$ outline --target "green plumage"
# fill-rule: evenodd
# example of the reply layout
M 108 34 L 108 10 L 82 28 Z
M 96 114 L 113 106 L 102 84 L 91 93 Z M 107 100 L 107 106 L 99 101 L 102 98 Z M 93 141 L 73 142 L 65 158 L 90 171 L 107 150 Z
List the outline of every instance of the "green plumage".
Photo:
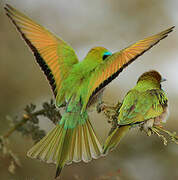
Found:
M 55 162 L 57 166 L 56 177 L 58 176 L 65 164 L 69 164 L 73 161 L 78 162 L 82 160 L 86 162 L 90 161 L 93 158 L 98 158 L 101 154 L 101 148 L 100 144 L 90 123 L 87 111 L 81 113 L 81 106 L 79 102 L 74 102 L 70 101 L 62 118 L 58 125 L 50 132 L 38 143 L 30 149 L 27 155 L 33 158 L 38 158 L 45 161 L 50 162 Z
M 92 158 L 96 158 L 100 157 L 102 150 L 101 146 L 90 123 L 88 115 L 87 110 L 81 111 L 84 100 L 87 95 L 87 89 L 89 81 L 91 74 L 96 67 L 101 63 L 103 54 L 108 51 L 104 48 L 95 48 L 95 51 L 91 50 L 82 62 L 73 65 L 73 67 L 70 71 L 61 82 L 61 88 L 56 97 L 56 104 L 59 108 L 63 103 L 66 103 L 66 109 L 64 114 L 58 126 L 51 131 L 48 135 L 33 147 L 29 151 L 27 155 L 32 158 L 38 158 L 47 161 L 50 159 L 57 164 L 56 178 L 58 176 L 65 164 L 69 164 L 73 161 L 78 162 L 82 160 L 86 162 L 90 161 Z M 52 138 L 51 133 L 57 137 L 52 141 L 48 140 Z M 57 130 L 55 129 L 57 128 L 60 133 L 53 134 L 52 132 Z
M 145 122 L 144 126 L 145 128 L 149 128 L 150 127 L 150 123 L 153 119 L 153 124 L 151 124 L 151 126 L 155 123 L 156 125 L 160 125 L 164 120 L 166 118 L 167 110 L 167 106 L 168 100 L 166 96 L 164 91 L 161 88 L 161 76 L 158 72 L 154 71 L 150 71 L 145 73 L 139 78 L 139 79 L 135 87 L 128 92 L 124 99 L 122 103 L 122 105 L 119 111 L 118 120 L 118 128 L 115 129 L 108 137 L 105 143 L 103 148 L 103 152 L 104 154 L 116 147 L 119 143 L 121 139 L 126 133 L 130 128 L 136 124 Z
M 104 53 L 108 52 L 108 50 L 104 48 L 100 47 L 96 47 L 96 48 L 91 49 L 87 55 L 84 59 L 84 60 L 74 65 L 67 77 L 62 81 L 61 90 L 58 92 L 56 100 L 56 105 L 59 106 L 65 102 L 65 101 L 69 102 L 72 97 L 72 102 L 77 101 L 75 102 L 81 101 L 82 107 L 85 102 L 86 97 L 88 94 L 89 84 L 91 76 L 96 68 L 103 62 L 102 58 Z
M 73 161 L 77 162 L 81 160 L 87 162 L 94 158 L 100 157 L 102 149 L 88 118 L 87 109 L 93 102 L 97 102 L 98 97 L 102 94 L 104 87 L 119 75 L 121 71 L 141 55 L 167 36 L 172 31 L 174 27 L 172 27 L 162 32 L 139 41 L 136 43 L 131 45 L 124 49 L 113 54 L 103 47 L 96 47 L 91 49 L 86 56 L 83 61 L 79 61 L 72 47 L 60 38 L 56 36 L 45 28 L 11 6 L 7 4 L 5 7 L 6 13 L 27 45 L 29 46 L 33 53 L 37 62 L 45 74 L 52 88 L 56 101 L 56 106 L 59 107 L 64 104 L 66 105 L 65 112 L 59 124 L 46 135 L 43 139 L 30 149 L 27 155 L 32 158 L 37 158 L 49 162 L 53 162 L 57 164 L 56 178 L 60 173 L 65 164 L 71 163 Z M 123 118 L 127 116 L 127 112 L 123 112 Z M 130 122 L 130 118 L 135 115 L 128 115 L 130 116 L 128 120 L 123 120 Z

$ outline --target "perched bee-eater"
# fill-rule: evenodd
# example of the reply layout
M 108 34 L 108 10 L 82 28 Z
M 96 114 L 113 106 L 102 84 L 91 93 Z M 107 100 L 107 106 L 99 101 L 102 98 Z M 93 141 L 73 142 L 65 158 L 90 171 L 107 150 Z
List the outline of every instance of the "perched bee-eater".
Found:
M 161 82 L 165 81 L 157 71 L 152 70 L 144 73 L 140 76 L 135 87 L 128 92 L 125 97 L 119 110 L 119 113 L 117 123 L 118 124 L 116 128 L 110 133 L 105 142 L 103 149 L 103 153 L 105 154 L 111 150 L 112 150 L 117 147 L 117 146 L 124 135 L 128 132 L 130 128 L 135 126 L 140 123 L 142 127 L 147 133 L 153 125 L 156 126 L 160 126 L 162 122 L 165 122 L 168 114 L 168 100 L 165 93 L 161 87 Z
M 28 151 L 27 156 L 33 158 L 37 158 L 44 161 L 56 163 L 57 168 L 56 177 L 59 175 L 64 165 L 73 162 L 71 161 L 78 162 L 82 160 L 86 162 L 90 161 L 93 158 L 98 158 L 102 153 L 102 148 L 99 142 L 92 126 L 89 120 L 87 109 L 92 102 L 96 102 L 97 97 L 101 95 L 105 86 L 118 76 L 120 72 L 138 57 L 168 35 L 172 31 L 173 27 L 170 28 L 158 34 L 140 41 L 120 51 L 113 54 L 103 47 L 96 47 L 91 49 L 86 56 L 83 61 L 79 62 L 74 50 L 64 41 L 14 8 L 9 5 L 6 5 L 5 9 L 8 16 L 32 51 L 38 63 L 49 81 L 56 99 L 56 106 L 59 107 L 64 104 L 66 104 L 65 112 L 62 117 L 61 121 L 40 141 Z

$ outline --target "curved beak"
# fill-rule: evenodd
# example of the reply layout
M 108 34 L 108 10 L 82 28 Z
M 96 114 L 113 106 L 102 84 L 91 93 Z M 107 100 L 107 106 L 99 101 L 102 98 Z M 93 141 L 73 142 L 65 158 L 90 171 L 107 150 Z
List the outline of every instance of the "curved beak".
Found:
M 161 81 L 162 82 L 167 81 L 167 79 L 166 78 L 162 78 Z

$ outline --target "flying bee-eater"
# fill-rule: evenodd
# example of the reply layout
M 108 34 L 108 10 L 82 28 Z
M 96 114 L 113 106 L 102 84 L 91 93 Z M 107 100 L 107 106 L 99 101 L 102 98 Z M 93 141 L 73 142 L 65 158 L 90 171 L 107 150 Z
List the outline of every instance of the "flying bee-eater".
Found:
M 117 121 L 117 127 L 111 132 L 107 138 L 103 147 L 103 155 L 117 147 L 120 141 L 125 135 L 131 127 L 135 127 L 136 125 L 141 124 L 142 128 L 147 132 L 154 126 L 159 126 L 166 121 L 168 114 L 168 99 L 164 91 L 161 87 L 161 82 L 165 81 L 157 71 L 153 70 L 144 73 L 140 76 L 135 87 L 128 92 L 125 97 L 119 110 Z
M 65 112 L 62 117 L 61 121 L 40 141 L 31 148 L 27 153 L 28 157 L 35 158 L 48 162 L 56 163 L 57 169 L 56 178 L 60 173 L 65 164 L 69 164 L 73 161 L 78 162 L 82 160 L 86 162 L 90 161 L 93 158 L 98 158 L 102 153 L 102 148 L 98 140 L 94 130 L 89 120 L 87 109 L 96 97 L 100 96 L 105 86 L 118 76 L 120 72 L 138 57 L 168 35 L 173 29 L 172 27 L 160 33 L 140 41 L 118 52 L 112 54 L 110 51 L 102 47 L 96 47 L 91 49 L 86 56 L 83 61 L 79 62 L 74 50 L 63 40 L 52 33 L 11 6 L 7 4 L 5 7 L 6 13 L 26 43 L 32 51 L 38 64 L 44 72 L 52 88 L 56 101 L 56 106 L 59 107 L 63 104 L 66 104 Z

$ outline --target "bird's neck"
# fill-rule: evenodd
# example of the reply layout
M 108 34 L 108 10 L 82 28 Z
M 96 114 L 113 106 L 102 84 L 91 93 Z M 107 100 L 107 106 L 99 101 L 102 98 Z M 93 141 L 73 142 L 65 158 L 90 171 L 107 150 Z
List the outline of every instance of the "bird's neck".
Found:
M 95 58 L 85 57 L 85 59 L 77 64 L 76 64 L 74 69 L 73 70 L 78 73 L 80 74 L 80 76 L 86 75 L 87 74 L 94 70 L 97 66 L 98 64 L 97 60 L 93 59 Z
M 160 89 L 160 84 L 151 80 L 141 80 L 143 81 L 139 81 L 134 88 L 135 89 L 139 91 L 144 91 L 154 89 Z

